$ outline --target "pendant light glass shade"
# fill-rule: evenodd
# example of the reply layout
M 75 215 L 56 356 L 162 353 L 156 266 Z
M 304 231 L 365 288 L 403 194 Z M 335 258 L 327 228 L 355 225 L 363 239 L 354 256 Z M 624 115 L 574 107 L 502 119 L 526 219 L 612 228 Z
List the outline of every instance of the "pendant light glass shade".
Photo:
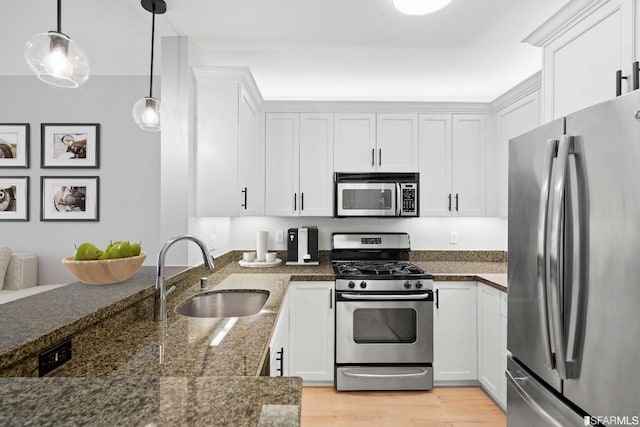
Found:
M 42 81 L 55 86 L 67 88 L 75 88 L 83 84 L 89 78 L 89 61 L 83 50 L 66 35 L 61 31 L 61 0 L 57 0 L 57 31 L 37 34 L 27 42 L 24 52 L 25 59 L 32 72 Z
M 162 122 L 166 119 L 166 110 L 159 100 L 153 97 L 153 76 L 154 54 L 155 26 L 155 14 L 162 14 L 166 12 L 166 4 L 164 0 L 141 0 L 141 6 L 152 14 L 151 51 L 149 81 L 149 96 L 142 98 L 135 103 L 132 112 L 133 117 L 135 122 L 141 129 L 149 131 L 161 131 Z
M 134 120 L 138 126 L 144 130 L 151 131 L 160 131 L 163 120 L 166 119 L 166 111 L 164 107 L 158 99 L 150 97 L 145 97 L 135 102 L 132 113 Z
M 452 0 L 392 0 L 395 8 L 402 13 L 409 15 L 423 15 L 431 13 L 446 7 Z

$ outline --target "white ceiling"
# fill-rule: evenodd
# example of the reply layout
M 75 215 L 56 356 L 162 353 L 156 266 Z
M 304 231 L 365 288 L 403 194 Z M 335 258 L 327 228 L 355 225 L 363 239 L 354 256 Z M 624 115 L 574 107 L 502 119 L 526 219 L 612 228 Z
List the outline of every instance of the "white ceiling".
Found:
M 491 101 L 541 68 L 541 54 L 538 49 L 521 43 L 522 39 L 565 4 L 568 0 L 455 0 L 445 9 L 427 16 L 406 16 L 394 11 L 390 0 L 167 0 L 167 13 L 157 17 L 157 37 L 181 35 L 193 37 L 194 43 L 202 51 L 192 59 L 200 65 L 245 65 L 250 67 L 265 99 L 400 100 L 454 101 Z M 151 15 L 140 7 L 139 0 L 63 0 L 63 31 L 84 48 L 91 60 L 92 75 L 143 75 L 148 73 Z M 33 34 L 56 29 L 56 0 L 4 0 L 3 5 L 3 24 L 0 28 L 0 75 L 18 75 L 29 74 L 22 52 L 24 44 Z

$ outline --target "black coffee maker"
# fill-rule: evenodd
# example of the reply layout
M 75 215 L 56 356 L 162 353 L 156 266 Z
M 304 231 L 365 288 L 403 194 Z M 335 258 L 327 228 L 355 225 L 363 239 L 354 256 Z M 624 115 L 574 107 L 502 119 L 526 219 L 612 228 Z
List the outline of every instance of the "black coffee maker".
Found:
M 292 228 L 288 229 L 287 240 L 287 265 L 319 265 L 318 248 L 318 230 L 316 226 L 305 226 L 301 228 Z

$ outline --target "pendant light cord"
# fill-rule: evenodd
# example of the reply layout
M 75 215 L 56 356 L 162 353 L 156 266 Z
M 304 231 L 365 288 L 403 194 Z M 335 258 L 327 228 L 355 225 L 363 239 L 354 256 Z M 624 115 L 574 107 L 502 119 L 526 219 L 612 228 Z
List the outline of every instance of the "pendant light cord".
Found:
M 152 98 L 153 75 L 154 53 L 154 47 L 155 25 L 155 2 L 153 6 L 152 17 L 152 26 L 151 49 L 151 53 L 150 76 L 150 84 L 149 97 Z
M 62 33 L 61 28 L 61 19 L 62 21 L 61 14 L 61 6 L 62 0 L 57 0 L 57 31 L 58 33 Z

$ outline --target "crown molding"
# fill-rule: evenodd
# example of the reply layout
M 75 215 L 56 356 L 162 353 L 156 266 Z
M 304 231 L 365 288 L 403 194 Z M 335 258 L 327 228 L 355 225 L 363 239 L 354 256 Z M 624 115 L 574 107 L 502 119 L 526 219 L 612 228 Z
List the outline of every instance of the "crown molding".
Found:
M 259 107 L 265 102 L 249 68 L 244 66 L 198 66 L 196 67 L 191 67 L 192 72 L 196 80 L 203 79 L 210 79 L 223 82 L 228 82 L 241 83 L 247 91 L 249 95 L 257 105 Z
M 491 103 L 491 107 L 492 111 L 498 111 L 509 105 L 514 103 L 536 91 L 541 89 L 542 85 L 542 72 L 538 71 L 514 87 L 498 97 Z
M 539 47 L 547 45 L 558 36 L 593 12 L 594 11 L 612 0 L 572 0 L 564 6 L 557 12 L 548 19 L 539 27 L 522 40 L 523 43 L 527 43 L 533 46 Z
M 374 101 L 265 101 L 262 106 L 263 111 L 268 112 L 300 112 L 307 113 L 311 112 L 360 113 L 481 113 L 487 113 L 490 109 L 490 103 L 480 102 L 430 102 Z

